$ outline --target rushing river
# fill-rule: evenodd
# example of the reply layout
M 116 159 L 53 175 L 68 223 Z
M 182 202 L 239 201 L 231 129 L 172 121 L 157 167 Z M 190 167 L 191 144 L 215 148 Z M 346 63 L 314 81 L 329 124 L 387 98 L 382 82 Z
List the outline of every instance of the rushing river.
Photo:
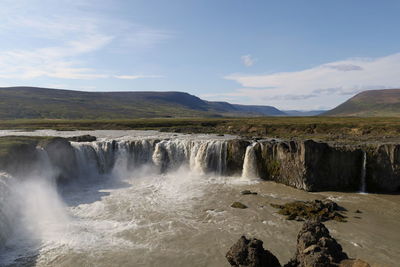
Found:
M 58 132 L 52 131 L 22 132 L 1 131 L 0 135 L 27 135 L 72 136 L 89 133 L 98 137 L 99 141 L 92 143 L 72 143 L 79 163 L 77 167 L 79 175 L 74 182 L 57 187 L 54 182 L 55 171 L 44 154 L 41 167 L 33 171 L 31 176 L 17 181 L 5 173 L 0 173 L 0 241 L 3 245 L 0 251 L 0 266 L 212 266 L 229 266 L 224 256 L 231 245 L 243 234 L 256 237 L 264 241 L 264 246 L 276 255 L 284 265 L 295 252 L 296 237 L 302 223 L 284 220 L 269 203 L 282 203 L 294 200 L 309 200 L 328 197 L 347 209 L 348 223 L 327 222 L 331 235 L 336 238 L 350 257 L 359 258 L 384 266 L 396 266 L 400 260 L 400 196 L 333 192 L 309 193 L 271 182 L 259 181 L 252 161 L 253 155 L 251 148 L 247 148 L 242 177 L 223 176 L 225 151 L 224 140 L 236 138 L 232 136 L 192 135 L 175 135 L 167 133 L 126 131 Z M 233 201 L 240 201 L 250 208 L 242 210 L 229 207 Z M 259 193 L 257 195 L 241 195 L 241 191 L 248 189 Z M 153 149 L 150 142 L 155 138 L 161 140 Z M 118 153 L 110 153 L 110 146 L 118 147 Z M 117 140 L 116 144 L 109 140 Z M 363 213 L 355 213 L 357 209 Z

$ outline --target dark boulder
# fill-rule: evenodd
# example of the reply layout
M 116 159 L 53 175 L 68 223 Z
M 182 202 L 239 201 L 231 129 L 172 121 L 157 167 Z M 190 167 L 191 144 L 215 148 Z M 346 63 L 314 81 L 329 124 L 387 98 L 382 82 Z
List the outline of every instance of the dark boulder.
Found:
M 97 140 L 98 139 L 94 136 L 88 135 L 83 135 L 79 136 L 76 136 L 67 138 L 68 141 L 79 142 L 92 142 Z
M 349 258 L 342 250 L 342 247 L 335 239 L 330 236 L 329 231 L 321 222 L 315 221 L 306 221 L 304 224 L 297 237 L 297 249 L 294 257 L 290 262 L 285 265 L 285 267 L 333 267 L 338 265 L 342 261 Z
M 277 258 L 269 251 L 264 249 L 262 241 L 254 238 L 248 239 L 243 235 L 230 249 L 227 253 L 226 257 L 230 264 L 235 267 L 279 267 L 281 266 Z
M 248 208 L 246 205 L 240 202 L 233 202 L 231 205 L 232 208 L 244 209 Z

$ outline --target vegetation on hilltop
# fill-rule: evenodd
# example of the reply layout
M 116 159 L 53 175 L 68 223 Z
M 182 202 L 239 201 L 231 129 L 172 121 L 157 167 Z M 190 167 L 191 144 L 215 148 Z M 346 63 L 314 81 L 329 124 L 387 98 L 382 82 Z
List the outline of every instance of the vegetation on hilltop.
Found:
M 400 117 L 400 89 L 387 89 L 385 90 L 374 90 L 364 91 L 351 98 L 342 104 L 333 109 L 322 114 L 322 115 L 327 116 L 337 116 L 372 117 Z
M 89 92 L 65 90 L 28 87 L 11 87 L 7 88 L 0 88 L 0 119 L 90 119 L 94 120 L 103 119 L 120 119 L 166 117 L 207 117 L 240 116 L 284 115 L 286 114 L 273 107 L 267 106 L 254 106 L 236 105 L 225 102 L 212 102 L 203 100 L 195 96 L 182 92 Z

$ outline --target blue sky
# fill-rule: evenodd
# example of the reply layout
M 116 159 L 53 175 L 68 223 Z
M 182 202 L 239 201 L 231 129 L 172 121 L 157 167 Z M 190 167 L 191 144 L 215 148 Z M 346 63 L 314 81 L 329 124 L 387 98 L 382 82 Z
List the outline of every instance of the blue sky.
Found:
M 358 92 L 364 90 L 400 87 L 400 1 L 337 0 L 333 1 L 309 0 L 247 0 L 133 0 L 129 1 L 107 0 L 0 0 L 0 86 L 26 85 L 92 91 L 185 91 L 209 100 L 228 101 L 234 103 L 272 105 L 282 109 L 325 109 L 334 107 Z

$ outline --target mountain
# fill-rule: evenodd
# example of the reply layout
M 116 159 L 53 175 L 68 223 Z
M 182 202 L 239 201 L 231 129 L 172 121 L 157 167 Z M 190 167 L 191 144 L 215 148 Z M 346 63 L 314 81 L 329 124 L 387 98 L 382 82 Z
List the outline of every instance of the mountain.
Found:
M 333 109 L 322 114 L 324 116 L 351 116 L 370 117 L 379 116 L 386 117 L 393 116 L 395 117 L 400 116 L 400 89 L 385 89 L 383 90 L 374 90 L 364 91 L 356 95 L 348 100 L 342 104 Z
M 325 110 L 311 110 L 307 111 L 291 110 L 283 110 L 283 112 L 287 114 L 289 116 L 316 116 L 321 114 L 327 111 Z
M 206 101 L 185 92 L 90 92 L 66 90 L 30 87 L 4 87 L 0 89 L 0 119 L 36 118 L 57 119 L 118 119 L 160 117 L 210 117 L 233 116 L 269 116 L 284 115 L 286 114 L 273 107 L 267 106 L 253 106 L 237 105 L 224 102 L 216 102 Z

